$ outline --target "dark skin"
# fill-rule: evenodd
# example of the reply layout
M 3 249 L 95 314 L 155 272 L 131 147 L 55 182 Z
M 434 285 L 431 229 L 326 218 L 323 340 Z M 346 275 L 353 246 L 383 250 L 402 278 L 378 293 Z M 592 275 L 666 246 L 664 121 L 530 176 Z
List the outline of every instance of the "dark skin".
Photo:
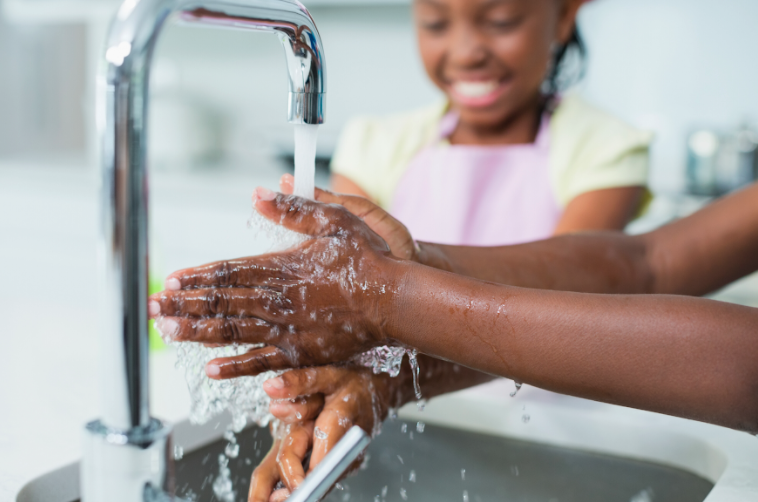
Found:
M 272 339 L 269 329 L 254 328 L 239 332 L 238 341 L 273 344 L 268 349 L 243 356 L 244 362 L 217 361 L 209 363 L 227 377 L 252 371 L 344 361 L 370 346 L 398 343 L 413 346 L 427 354 L 554 391 L 708 422 L 758 433 L 758 376 L 757 309 L 671 294 L 698 294 L 710 291 L 758 268 L 758 198 L 758 186 L 752 186 L 690 217 L 643 236 L 607 234 L 565 236 L 538 243 L 489 250 L 421 245 L 421 258 L 443 262 L 452 269 L 469 269 L 476 275 L 485 270 L 471 265 L 483 262 L 481 253 L 495 253 L 492 270 L 523 270 L 536 263 L 535 282 L 566 289 L 651 294 L 588 294 L 520 288 L 485 282 L 394 257 L 381 239 L 360 219 L 341 206 L 320 204 L 260 189 L 256 207 L 263 215 L 314 238 L 303 246 L 278 254 L 246 258 L 236 264 L 247 272 L 233 277 L 248 288 L 271 287 L 273 276 L 307 286 L 305 298 L 298 288 L 283 290 L 278 304 L 252 293 L 248 301 L 266 323 L 275 325 L 283 316 L 295 327 Z M 214 295 L 225 297 L 234 289 L 218 287 L 232 276 L 218 272 L 229 268 L 223 263 L 171 274 L 184 288 L 154 295 L 162 313 L 170 312 L 192 319 L 197 310 L 171 310 L 197 295 L 196 287 L 216 289 Z M 311 290 L 329 299 L 314 302 L 312 308 L 328 308 L 358 329 L 338 333 L 339 344 L 322 344 L 319 339 L 334 337 L 338 320 L 317 327 L 305 312 Z M 211 332 L 182 329 L 173 335 L 176 339 L 229 343 Z M 313 274 L 313 251 L 331 246 L 335 253 L 323 273 Z M 339 278 L 354 272 L 352 284 L 368 285 L 357 290 Z M 228 308 L 217 318 L 222 322 L 234 320 Z M 517 256 L 530 258 L 517 264 Z

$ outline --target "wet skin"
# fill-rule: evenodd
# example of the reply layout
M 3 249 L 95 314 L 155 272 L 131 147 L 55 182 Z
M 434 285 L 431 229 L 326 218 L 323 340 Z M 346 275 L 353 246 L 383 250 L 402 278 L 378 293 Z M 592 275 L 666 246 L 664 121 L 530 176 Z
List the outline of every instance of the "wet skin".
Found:
M 423 353 L 558 392 L 715 423 L 743 430 L 758 431 L 758 376 L 757 309 L 701 299 L 668 295 L 587 294 L 519 288 L 481 281 L 392 256 L 387 245 L 362 220 L 341 206 L 322 204 L 261 190 L 255 207 L 266 217 L 314 237 L 309 242 L 281 254 L 257 256 L 236 261 L 231 275 L 225 262 L 171 274 L 183 289 L 165 291 L 153 297 L 162 315 L 173 315 L 180 321 L 174 339 L 229 343 L 228 331 L 191 327 L 197 313 L 212 313 L 217 323 L 235 322 L 248 312 L 266 326 L 234 331 L 234 341 L 269 344 L 269 348 L 243 356 L 244 360 L 208 364 L 212 376 L 233 376 L 270 368 L 283 369 L 344 361 L 372 346 L 399 343 L 418 348 Z M 490 267 L 506 270 L 534 266 L 535 285 L 631 294 L 635 292 L 702 294 L 756 269 L 758 252 L 758 186 L 753 186 L 685 219 L 650 234 L 635 237 L 612 234 L 566 236 L 534 244 L 503 248 Z M 471 248 L 467 259 L 464 249 L 422 245 L 422 253 L 434 254 L 452 270 L 467 269 L 475 276 L 485 269 L 482 253 L 494 251 Z M 200 291 L 217 300 L 212 312 L 192 303 Z M 333 318 L 322 323 L 312 320 L 310 310 L 331 313 Z M 510 259 L 524 252 L 530 258 L 517 265 Z M 289 326 L 273 334 L 270 326 Z M 281 283 L 296 283 L 296 287 L 283 288 Z
M 504 352 L 500 374 L 566 393 L 703 420 L 746 430 L 756 430 L 755 365 L 756 310 L 701 300 L 665 297 L 607 297 L 599 295 L 554 294 L 541 297 L 533 291 L 505 288 L 512 312 L 515 305 L 519 317 L 537 317 L 536 327 L 518 318 L 499 336 L 513 339 L 510 352 Z M 756 269 L 758 250 L 758 186 L 718 202 L 700 213 L 647 235 L 632 237 L 609 233 L 562 237 L 526 245 L 497 248 L 463 248 L 422 243 L 414 248 L 404 228 L 368 201 L 321 192 L 319 198 L 346 205 L 394 242 L 393 252 L 436 267 L 513 284 L 591 292 L 704 294 Z M 422 364 L 422 387 L 427 397 L 443 392 L 445 385 L 454 387 L 449 364 L 428 357 Z M 391 391 L 376 393 L 388 402 L 406 402 L 412 395 L 406 374 Z M 470 291 L 472 302 L 462 326 L 476 324 L 476 318 L 493 320 L 490 312 L 476 304 L 477 294 Z M 426 287 L 407 299 L 421 300 L 418 307 L 445 319 L 437 301 L 429 302 Z M 479 353 L 486 346 L 493 355 L 502 344 L 487 339 L 487 325 L 478 331 L 485 344 L 473 337 L 468 348 Z M 460 305 L 444 286 L 437 288 L 438 298 Z M 489 378 L 466 368 L 461 369 L 474 384 Z M 286 385 L 289 395 L 312 392 L 313 388 Z M 349 410 L 354 419 L 367 411 L 357 401 Z M 196 271 L 173 274 L 168 285 L 176 287 L 176 277 L 192 277 Z M 442 377 L 432 389 L 423 379 L 425 374 Z M 429 353 L 448 354 L 433 344 L 442 345 L 432 340 Z M 315 405 L 301 415 L 311 417 L 321 408 Z M 433 284 L 456 278 L 442 273 Z M 450 290 L 460 288 L 460 277 L 450 283 Z M 425 271 L 418 276 L 426 280 L 436 276 Z M 265 463 L 256 472 L 259 478 L 265 471 Z M 478 296 L 482 306 L 492 300 Z M 480 283 L 481 290 L 495 285 Z M 287 200 L 280 196 L 274 207 Z M 447 320 L 458 318 L 453 311 Z M 279 413 L 286 415 L 286 404 Z M 731 326 L 723 336 L 725 325 Z

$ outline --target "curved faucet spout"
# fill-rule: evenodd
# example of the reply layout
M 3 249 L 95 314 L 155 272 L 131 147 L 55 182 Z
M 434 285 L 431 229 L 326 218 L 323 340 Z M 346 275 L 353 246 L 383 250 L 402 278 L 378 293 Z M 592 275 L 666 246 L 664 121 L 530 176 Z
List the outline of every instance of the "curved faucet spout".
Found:
M 278 35 L 284 45 L 289 81 L 288 121 L 297 124 L 321 124 L 324 118 L 325 76 L 324 56 L 320 36 L 308 11 L 296 0 L 124 0 L 116 15 L 107 38 L 102 70 L 98 80 L 98 127 L 102 143 L 103 174 L 102 179 L 103 235 L 101 247 L 101 313 L 104 342 L 103 424 L 111 429 L 124 431 L 151 426 L 148 404 L 148 371 L 147 297 L 148 291 L 147 184 L 146 163 L 149 71 L 155 44 L 166 21 L 173 17 L 186 22 L 236 29 L 269 31 Z

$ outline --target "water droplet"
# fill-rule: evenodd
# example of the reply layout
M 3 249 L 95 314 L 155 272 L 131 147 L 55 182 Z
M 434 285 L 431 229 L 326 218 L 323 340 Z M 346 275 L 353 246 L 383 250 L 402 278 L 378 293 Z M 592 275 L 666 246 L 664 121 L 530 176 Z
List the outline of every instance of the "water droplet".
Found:
M 417 401 L 416 405 L 418 411 L 422 412 L 426 409 L 425 408 L 427 401 L 424 399 L 420 399 L 422 400 Z
M 424 432 L 425 428 L 425 423 L 420 421 L 418 423 L 417 421 L 416 428 L 417 432 L 422 433 Z
M 397 455 L 397 457 L 400 463 L 403 464 L 404 464 L 403 458 L 399 455 Z
M 528 424 L 530 420 L 530 415 L 528 414 L 523 414 L 522 417 L 522 421 L 524 424 Z
M 400 495 L 403 500 L 408 500 L 407 494 L 405 489 L 404 488 L 400 488 Z
M 519 471 L 518 466 L 512 466 L 511 469 L 512 474 L 515 476 L 519 476 Z
M 411 470 L 409 476 L 409 481 L 415 483 L 416 481 L 416 474 L 414 470 Z
M 317 438 L 322 440 L 327 439 L 328 435 L 326 432 L 322 431 L 319 427 L 315 427 L 314 432 L 314 436 Z
M 184 454 L 184 448 L 179 445 L 174 445 L 174 459 L 176 460 L 180 460 L 183 458 Z
M 342 491 L 345 489 L 340 483 L 337 483 L 334 485 L 335 489 Z
M 461 479 L 465 481 L 465 479 L 466 469 L 461 469 Z
M 409 435 L 409 439 L 412 440 L 414 439 L 413 432 L 414 431 L 410 431 Z
M 464 489 L 462 499 L 463 497 L 463 502 L 469 502 L 469 496 L 467 491 L 465 490 Z
M 514 381 L 515 386 L 515 390 L 511 393 L 510 392 L 510 397 L 514 398 L 522 387 L 523 384 L 519 382 Z
M 633 496 L 630 500 L 630 502 L 653 502 L 654 498 L 654 492 L 652 488 L 646 488 Z
M 345 493 L 342 498 L 342 501 L 344 502 L 348 502 L 350 500 L 351 494 L 349 493 Z
M 386 484 L 382 489 L 381 493 L 382 497 L 382 498 L 386 498 L 386 496 L 388 492 L 388 487 Z
M 403 423 L 401 426 L 401 433 L 406 433 L 408 428 L 407 427 L 407 423 Z
M 421 400 L 422 397 L 419 380 L 419 368 L 418 361 L 417 357 L 418 353 L 416 349 L 414 349 L 408 352 L 409 361 L 412 371 L 413 383 L 415 396 L 417 400 Z
M 237 458 L 237 457 L 239 453 L 239 444 L 235 443 L 228 443 L 225 449 L 225 453 L 227 457 L 232 458 Z

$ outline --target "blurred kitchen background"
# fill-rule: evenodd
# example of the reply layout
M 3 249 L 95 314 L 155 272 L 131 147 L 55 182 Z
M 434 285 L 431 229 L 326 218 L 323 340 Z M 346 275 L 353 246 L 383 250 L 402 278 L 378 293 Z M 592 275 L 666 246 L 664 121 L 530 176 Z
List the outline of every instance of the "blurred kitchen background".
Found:
M 29 417 L 54 417 L 58 427 L 33 429 L 39 444 L 57 444 L 65 455 L 35 455 L 40 472 L 79 458 L 79 434 L 58 434 L 58 430 L 78 431 L 82 423 L 98 414 L 98 350 L 97 305 L 98 177 L 93 114 L 95 69 L 115 0 L 0 0 L 0 285 L 0 311 L 3 315 L 0 380 L 11 383 L 22 377 L 24 385 L 0 385 L 0 402 L 26 402 L 25 411 L 5 417 L 5 435 L 31 431 Z M 631 225 L 632 232 L 649 229 L 700 207 L 714 195 L 754 177 L 755 129 L 758 125 L 758 2 L 754 0 L 594 0 L 584 7 L 579 21 L 589 49 L 589 70 L 578 90 L 599 105 L 656 134 L 651 182 L 657 198 L 648 215 Z M 150 165 L 151 173 L 151 269 L 158 280 L 173 270 L 210 261 L 259 253 L 266 245 L 246 228 L 252 190 L 258 185 L 275 187 L 279 176 L 290 167 L 293 146 L 292 129 L 287 125 L 285 60 L 276 36 L 171 25 L 164 31 L 157 50 L 152 82 Z M 423 73 L 416 51 L 408 0 L 305 0 L 320 30 L 326 53 L 328 82 L 327 121 L 320 132 L 320 185 L 327 183 L 326 164 L 345 120 L 356 114 L 381 114 L 426 105 L 440 98 Z M 169 350 L 151 355 L 151 392 L 154 415 L 173 421 L 187 416 L 188 396 Z M 722 299 L 758 306 L 758 278 L 752 276 L 716 294 Z M 39 350 L 54 355 L 55 364 L 28 363 Z M 0 459 L 0 486 L 10 465 L 16 458 Z
M 655 131 L 650 184 L 658 197 L 647 216 L 630 226 L 630 231 L 643 231 L 690 212 L 712 198 L 755 178 L 758 119 L 758 65 L 754 64 L 758 41 L 758 2 L 751 0 L 594 0 L 583 7 L 579 23 L 589 49 L 588 72 L 576 91 L 635 125 Z M 153 66 L 149 157 L 152 173 L 153 265 L 159 275 L 204 261 L 257 252 L 263 248 L 245 229 L 250 193 L 258 183 L 276 187 L 276 179 L 290 167 L 293 147 L 292 130 L 286 122 L 286 64 L 276 36 L 222 31 L 170 24 L 161 37 Z M 113 0 L 0 0 L 0 222 L 1 240 L 11 242 L 0 257 L 6 263 L 35 256 L 58 274 L 69 274 L 70 283 L 94 285 L 97 226 L 97 167 L 93 112 L 96 65 L 109 18 L 119 3 Z M 384 114 L 425 105 L 441 98 L 423 73 L 415 47 L 409 0 L 306 0 L 323 38 L 327 61 L 327 119 L 319 134 L 319 184 L 326 184 L 328 161 L 344 122 L 356 114 Z M 727 290 L 724 296 L 744 303 L 758 304 L 758 287 Z M 50 236 L 55 236 L 59 258 L 50 256 Z M 15 277 L 5 268 L 6 280 Z

